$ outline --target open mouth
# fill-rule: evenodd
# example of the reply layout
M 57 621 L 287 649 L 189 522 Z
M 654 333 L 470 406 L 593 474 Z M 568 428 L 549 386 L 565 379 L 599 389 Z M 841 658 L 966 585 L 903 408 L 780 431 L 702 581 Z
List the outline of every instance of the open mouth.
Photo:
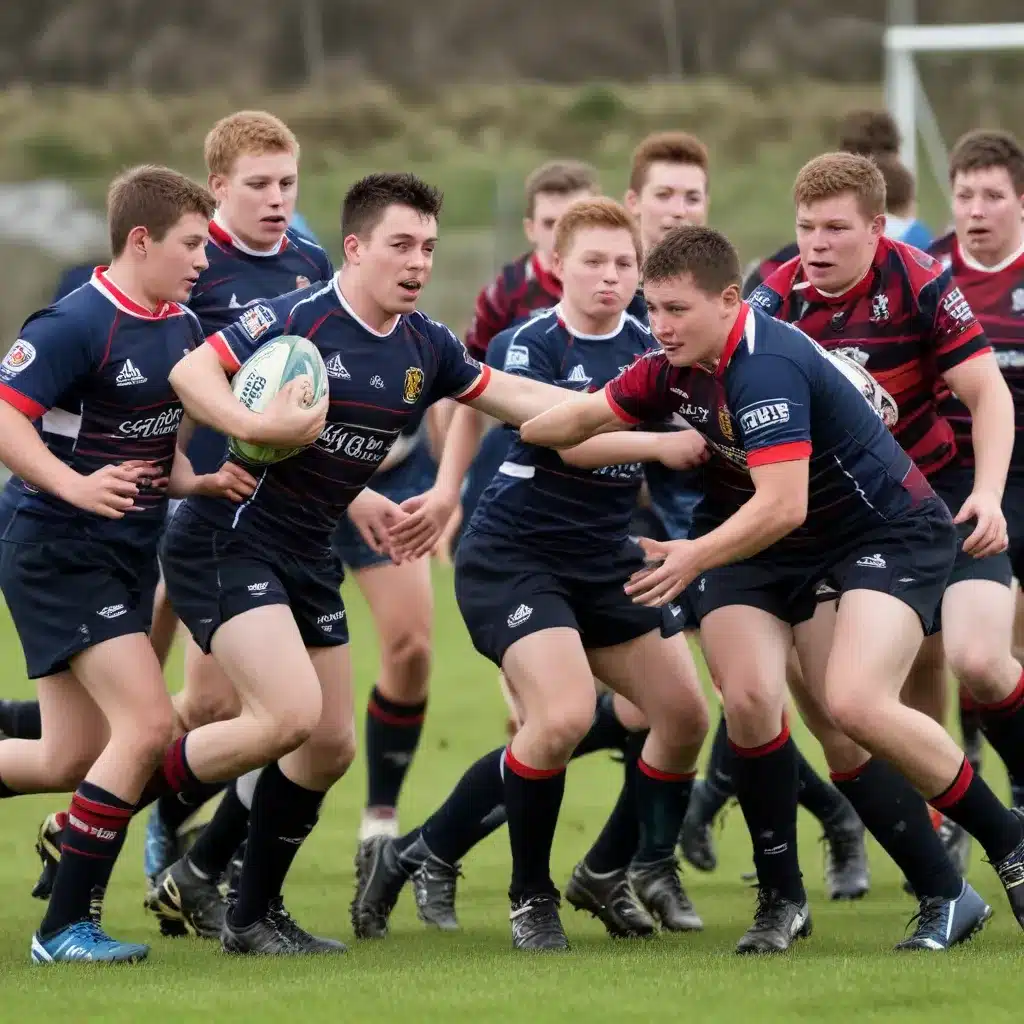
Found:
M 807 261 L 807 266 L 816 270 L 822 271 L 826 271 L 834 268 L 834 264 L 828 261 L 816 260 Z
M 261 218 L 261 224 L 278 229 L 283 229 L 287 224 L 286 217 L 279 215 L 273 215 Z
M 421 289 L 422 287 L 422 283 L 416 280 L 409 280 L 399 282 L 399 288 L 406 294 L 411 297 L 416 297 Z

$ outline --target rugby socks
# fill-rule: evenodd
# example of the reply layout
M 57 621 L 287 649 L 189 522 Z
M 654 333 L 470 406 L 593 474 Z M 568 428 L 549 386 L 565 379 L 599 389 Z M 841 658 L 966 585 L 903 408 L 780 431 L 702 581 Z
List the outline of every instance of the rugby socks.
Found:
M 927 804 L 909 782 L 887 762 L 872 757 L 854 771 L 831 774 L 835 786 L 846 798 L 865 826 L 901 870 L 919 900 L 928 897 L 956 898 L 962 890 L 962 880 L 933 827 Z
M 170 793 L 177 794 L 183 800 L 197 808 L 221 791 L 224 786 L 224 782 L 204 782 L 198 779 L 190 768 L 187 758 L 186 749 L 188 733 L 172 742 L 166 751 L 161 765 L 147 783 L 136 807 L 136 811 L 141 810 L 163 795 Z
M 0 733 L 11 739 L 39 740 L 42 736 L 41 713 L 38 701 L 0 700 Z
M 827 826 L 854 814 L 853 809 L 847 799 L 838 789 L 821 778 L 798 749 L 797 753 L 798 767 L 798 803 L 807 810 L 823 824 Z
M 776 890 L 781 897 L 801 905 L 806 898 L 798 861 L 796 824 L 798 781 L 796 748 L 791 739 L 788 726 L 784 724 L 781 733 L 768 743 L 753 748 L 731 747 L 738 756 L 735 765 L 736 794 L 752 840 L 754 861 L 760 889 Z
M 991 863 L 1000 863 L 1024 838 L 1024 828 L 1020 819 L 1002 804 L 980 776 L 975 775 L 969 761 L 965 756 L 953 781 L 942 793 L 928 801 L 933 807 L 961 826 L 982 845 Z
M 123 844 L 134 807 L 105 790 L 88 782 L 82 782 L 72 797 L 62 835 L 61 856 L 47 910 L 39 929 L 40 938 L 46 939 L 73 923 L 88 919 L 93 890 L 105 891 L 114 865 Z
M 598 696 L 592 725 L 575 750 L 573 756 L 578 757 L 601 750 L 625 750 L 631 734 L 619 720 L 614 710 L 614 693 L 604 692 Z
M 636 803 L 639 822 L 639 841 L 633 863 L 639 865 L 659 862 L 673 857 L 683 818 L 695 778 L 695 773 L 669 773 L 653 767 L 640 757 L 637 762 L 637 770 L 635 775 Z
M 200 808 L 206 800 L 196 803 L 192 794 L 183 793 L 169 793 L 160 797 L 157 802 L 160 819 L 169 830 L 175 834 Z M 219 790 L 223 790 L 229 783 L 211 784 L 217 785 Z
M 316 824 L 325 793 L 300 786 L 286 777 L 276 762 L 263 769 L 256 786 L 249 823 L 248 836 L 236 900 L 229 912 L 232 926 L 240 929 L 250 926 L 266 916 L 272 901 L 280 896 L 286 876 L 299 849 Z
M 698 786 L 700 797 L 698 806 L 700 823 L 709 825 L 728 800 L 736 795 L 734 776 L 737 757 L 728 740 L 726 721 L 723 714 L 714 736 L 710 755 L 705 772 L 705 776 Z
M 222 876 L 237 849 L 246 838 L 249 824 L 249 811 L 239 797 L 235 783 L 231 784 L 225 791 L 210 821 L 203 829 L 186 855 L 186 859 L 197 875 L 205 879 L 215 881 Z
M 994 704 L 977 704 L 981 727 L 985 736 L 1004 762 L 1012 779 L 1024 776 L 1024 674 L 1022 674 L 1013 692 L 1004 699 Z
M 617 800 L 601 832 L 584 858 L 585 866 L 595 874 L 604 875 L 627 868 L 636 854 L 640 840 L 640 827 L 637 803 L 637 763 L 639 754 L 647 735 L 646 731 L 633 736 L 625 753 L 623 783 Z
M 504 753 L 504 800 L 508 816 L 508 828 L 512 857 L 512 874 L 509 897 L 514 904 L 525 898 L 542 894 L 553 895 L 558 892 L 550 876 L 550 855 L 565 785 L 565 768 L 535 769 L 517 760 L 509 746 Z
M 498 748 L 478 759 L 461 777 L 445 801 L 421 826 L 396 841 L 396 850 L 401 858 L 421 837 L 428 851 L 446 864 L 455 865 L 478 843 L 503 823 L 503 817 L 492 828 L 488 825 L 495 809 L 503 803 L 505 786 L 502 776 L 501 763 L 505 748 Z M 412 872 L 423 860 L 407 857 L 402 860 L 404 866 Z
M 375 685 L 368 701 L 365 732 L 368 784 L 367 808 L 393 808 L 397 806 L 401 788 L 419 742 L 425 715 L 426 701 L 410 704 L 401 704 L 384 697 Z

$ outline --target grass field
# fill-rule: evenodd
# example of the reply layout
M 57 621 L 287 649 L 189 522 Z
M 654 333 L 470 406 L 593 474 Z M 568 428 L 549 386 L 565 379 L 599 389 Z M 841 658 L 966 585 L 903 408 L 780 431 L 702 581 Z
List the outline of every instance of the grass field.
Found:
M 348 921 L 356 825 L 365 788 L 361 765 L 331 794 L 317 830 L 300 854 L 286 892 L 289 907 L 306 927 L 351 942 L 349 955 L 330 961 L 252 962 L 227 958 L 212 944 L 155 938 L 156 928 L 142 911 L 141 828 L 133 828 L 109 891 L 105 921 L 117 937 L 153 943 L 150 961 L 134 968 L 30 967 L 27 947 L 43 907 L 28 895 L 38 867 L 31 845 L 39 819 L 62 799 L 25 798 L 3 803 L 0 858 L 4 919 L 0 929 L 0 1021 L 59 1018 L 75 1022 L 346 1021 L 394 1020 L 460 1021 L 630 1021 L 676 1018 L 705 1022 L 752 1021 L 767 1024 L 828 1020 L 830 1024 L 951 1020 L 1000 1024 L 1021 1021 L 1024 990 L 1020 969 L 1024 938 L 1013 921 L 994 875 L 976 852 L 970 878 L 996 909 L 994 921 L 972 945 L 946 955 L 889 953 L 915 908 L 877 847 L 872 847 L 873 889 L 858 905 L 833 905 L 824 901 L 816 822 L 801 814 L 802 863 L 811 898 L 816 933 L 784 959 L 737 959 L 731 948 L 749 922 L 754 899 L 740 877 L 751 863 L 741 815 L 731 810 L 720 838 L 721 867 L 710 877 L 687 871 L 686 882 L 707 928 L 697 936 L 664 936 L 646 943 L 612 943 L 596 923 L 566 908 L 565 921 L 574 949 L 566 955 L 522 955 L 510 950 L 506 895 L 510 861 L 503 829 L 468 857 L 459 891 L 460 935 L 429 934 L 416 919 L 410 894 L 404 894 L 393 918 L 393 934 L 384 943 L 354 943 Z M 450 573 L 437 569 L 437 655 L 432 698 L 422 745 L 402 799 L 402 820 L 411 827 L 437 804 L 471 759 L 502 742 L 504 717 L 492 667 L 473 652 L 455 607 Z M 598 831 L 617 791 L 621 769 L 601 754 L 572 764 L 554 855 L 555 878 L 563 882 Z M 363 706 L 377 663 L 369 618 L 354 588 L 347 588 L 359 706 Z M 3 695 L 29 695 L 17 639 L 5 613 L 0 612 Z M 168 672 L 174 686 L 181 677 L 177 659 Z M 820 752 L 808 741 L 804 750 L 820 761 Z

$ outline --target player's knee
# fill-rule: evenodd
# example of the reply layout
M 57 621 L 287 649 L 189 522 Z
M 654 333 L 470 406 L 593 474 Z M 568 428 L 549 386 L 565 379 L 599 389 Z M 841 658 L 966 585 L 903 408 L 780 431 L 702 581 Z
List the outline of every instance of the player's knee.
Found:
M 577 700 L 563 701 L 552 705 L 534 719 L 531 711 L 527 720 L 528 726 L 532 728 L 536 724 L 538 737 L 543 737 L 540 741 L 552 758 L 568 760 L 572 753 L 586 735 L 593 723 L 596 703 L 596 696 L 588 700 L 582 694 Z
M 658 732 L 673 749 L 700 747 L 706 737 L 709 727 L 709 717 L 706 703 L 700 695 L 696 698 L 682 691 L 656 713 L 652 715 L 652 731 Z
M 123 735 L 116 737 L 117 742 L 130 748 L 136 764 L 154 766 L 160 762 L 174 735 L 175 718 L 172 706 L 169 701 L 162 701 L 140 714 L 133 716 L 132 730 L 123 729 Z
M 319 723 L 321 712 L 320 704 L 313 702 L 306 702 L 282 709 L 269 720 L 264 723 L 264 733 L 261 741 L 270 760 L 277 759 L 298 748 L 308 741 Z
M 326 733 L 321 727 L 310 739 L 310 761 L 322 782 L 329 785 L 344 776 L 355 759 L 357 745 L 354 725 L 350 723 Z
M 854 686 L 838 686 L 830 689 L 827 707 L 829 716 L 839 731 L 848 738 L 858 743 L 869 743 L 874 732 L 873 724 L 880 705 L 876 695 L 869 694 Z
M 755 678 L 747 680 L 730 679 L 722 694 L 727 720 L 745 731 L 759 728 L 764 722 L 781 720 L 783 702 L 782 695 L 774 688 Z
M 955 677 L 970 693 L 975 699 L 985 703 L 998 702 L 1013 689 L 1014 677 L 1013 665 L 1007 666 L 1011 659 L 1005 646 L 988 642 L 983 638 L 979 638 L 948 653 L 948 664 Z
M 238 715 L 240 708 L 240 702 L 232 686 L 216 685 L 187 685 L 175 703 L 177 714 L 188 731 L 209 723 L 232 719 Z
M 382 641 L 382 672 L 396 690 L 402 690 L 394 697 L 403 697 L 408 700 L 425 700 L 431 664 L 431 648 L 429 626 L 415 627 L 400 630 Z

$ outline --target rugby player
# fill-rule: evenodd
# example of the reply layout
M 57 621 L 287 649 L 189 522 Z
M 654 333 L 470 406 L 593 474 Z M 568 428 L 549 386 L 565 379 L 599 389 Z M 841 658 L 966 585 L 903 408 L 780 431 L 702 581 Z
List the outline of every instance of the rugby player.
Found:
M 677 410 L 682 402 L 696 402 L 710 410 L 703 432 L 715 454 L 705 468 L 705 491 L 692 541 L 643 542 L 652 565 L 634 576 L 626 589 L 640 605 L 662 605 L 690 586 L 711 671 L 721 683 L 730 739 L 740 754 L 736 790 L 754 842 L 760 896 L 753 926 L 740 941 L 737 952 L 781 951 L 810 930 L 810 916 L 795 851 L 796 764 L 783 713 L 785 663 L 795 638 L 808 691 L 854 743 L 893 764 L 923 793 L 982 842 L 1019 920 L 1024 916 L 1024 817 L 1002 806 L 937 722 L 899 702 L 901 686 L 926 632 L 934 623 L 957 549 L 956 531 L 948 510 L 837 361 L 802 333 L 741 300 L 738 256 L 725 238 L 708 229 L 683 228 L 660 243 L 644 262 L 645 290 L 653 331 L 665 351 L 638 361 L 600 394 L 578 397 L 522 426 L 526 441 L 565 448 L 599 433 Z M 918 929 L 899 948 L 941 949 L 967 938 L 984 924 L 992 910 L 954 871 L 956 891 L 922 904 Z M 852 802 L 870 830 L 878 822 L 870 804 L 900 797 L 892 785 L 870 786 L 873 774 L 855 771 L 864 792 Z M 838 597 L 831 645 L 822 650 L 813 620 L 822 582 Z
M 548 861 L 569 756 L 579 756 L 594 713 L 593 675 L 622 692 L 657 725 L 638 739 L 621 798 L 597 844 L 575 870 L 567 892 L 569 902 L 598 916 L 615 936 L 649 935 L 655 922 L 636 897 L 671 931 L 703 927 L 679 883 L 672 849 L 688 793 L 689 773 L 706 729 L 706 712 L 684 638 L 661 639 L 661 612 L 634 609 L 619 588 L 637 562 L 638 550 L 627 538 L 645 463 L 657 442 L 659 457 L 676 470 L 697 464 L 704 447 L 694 432 L 678 432 L 667 439 L 655 434 L 624 434 L 557 456 L 516 442 L 478 505 L 456 557 L 456 594 L 476 648 L 501 667 L 524 716 L 510 747 L 486 754 L 467 771 L 440 809 L 422 826 L 398 840 L 376 839 L 360 861 L 351 921 L 359 938 L 382 937 L 404 881 L 412 879 L 420 919 L 447 929 L 457 926 L 450 909 L 457 863 L 484 834 L 497 806 L 507 806 L 513 855 L 512 925 L 515 948 L 564 948 L 566 944 Z M 502 360 L 509 373 L 581 391 L 600 387 L 652 344 L 647 327 L 626 312 L 638 282 L 639 234 L 627 211 L 609 198 L 577 201 L 557 222 L 554 266 L 565 288 L 561 302 L 516 330 Z M 452 878 L 447 914 L 431 883 L 440 877 Z M 556 687 L 543 665 L 562 665 Z M 625 806 L 634 820 L 622 820 Z
M 419 557 L 430 550 L 452 509 L 431 491 L 399 506 L 363 488 L 405 426 L 430 403 L 451 396 L 514 424 L 566 397 L 563 391 L 481 368 L 449 330 L 415 310 L 420 291 L 430 277 L 441 194 L 411 174 L 375 174 L 350 187 L 341 210 L 346 262 L 330 283 L 255 305 L 175 367 L 171 382 L 197 420 L 243 440 L 259 418 L 234 398 L 227 379 L 256 348 L 277 336 L 298 334 L 311 338 L 335 372 L 328 375 L 332 399 L 320 408 L 321 430 L 314 446 L 259 473 L 259 488 L 240 510 L 216 500 L 190 499 L 177 511 L 162 541 L 162 561 L 172 602 L 201 648 L 212 653 L 238 690 L 242 707 L 238 718 L 199 727 L 171 745 L 153 785 L 189 793 L 265 764 L 255 788 L 237 897 L 224 919 L 220 942 L 228 952 L 286 954 L 342 952 L 342 944 L 305 933 L 284 911 L 280 893 L 290 865 L 317 818 L 325 793 L 350 765 L 354 751 L 347 627 L 339 590 L 341 566 L 328 555 L 334 525 L 346 510 L 370 519 L 376 536 L 390 523 L 395 557 Z M 178 896 L 181 915 L 190 917 L 201 881 L 212 899 L 213 879 L 192 879 L 187 899 L 176 880 L 191 868 L 180 859 L 158 880 L 163 892 Z

